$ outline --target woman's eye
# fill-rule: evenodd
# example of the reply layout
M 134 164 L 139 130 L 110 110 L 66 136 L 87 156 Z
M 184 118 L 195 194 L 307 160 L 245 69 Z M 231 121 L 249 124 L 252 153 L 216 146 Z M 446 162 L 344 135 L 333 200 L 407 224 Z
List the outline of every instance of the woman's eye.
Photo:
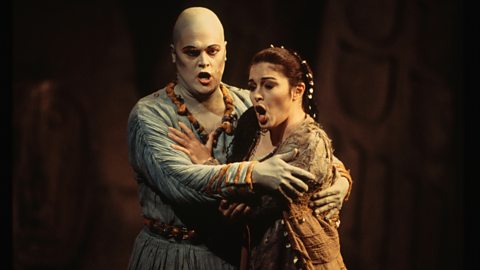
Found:
M 269 83 L 265 84 L 264 83 L 264 87 L 269 90 L 270 90 L 275 87 L 274 86 L 273 84 L 267 84 Z
M 256 87 L 257 86 L 253 84 L 249 84 L 247 87 L 248 90 L 250 91 L 254 91 Z

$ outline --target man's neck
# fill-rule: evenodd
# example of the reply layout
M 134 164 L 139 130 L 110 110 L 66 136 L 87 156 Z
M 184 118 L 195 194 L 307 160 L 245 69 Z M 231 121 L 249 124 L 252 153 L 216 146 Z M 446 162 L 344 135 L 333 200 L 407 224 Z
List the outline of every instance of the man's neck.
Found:
M 179 84 L 174 89 L 175 93 L 183 98 L 185 104 L 190 112 L 203 127 L 207 133 L 214 131 L 220 125 L 223 114 L 225 109 L 225 105 L 223 101 L 223 95 L 218 87 L 212 92 L 208 95 L 204 95 L 200 98 L 195 96 L 189 91 Z
M 218 86 L 214 91 L 207 95 L 194 95 L 180 84 L 175 87 L 175 92 L 183 98 L 185 103 L 187 107 L 193 115 L 206 113 L 208 112 L 212 113 L 216 115 L 223 115 L 225 109 L 225 105 L 223 100 L 223 96 Z

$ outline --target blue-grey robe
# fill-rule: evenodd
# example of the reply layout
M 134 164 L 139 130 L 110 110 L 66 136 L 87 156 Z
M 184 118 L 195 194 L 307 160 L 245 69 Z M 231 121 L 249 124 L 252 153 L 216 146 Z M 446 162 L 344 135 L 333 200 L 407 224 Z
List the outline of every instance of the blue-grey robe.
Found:
M 167 137 L 168 127 L 180 128 L 178 123 L 183 122 L 195 132 L 194 128 L 185 116 L 178 115 L 176 107 L 166 94 L 165 89 L 161 89 L 139 100 L 130 113 L 128 127 L 129 160 L 137 178 L 142 215 L 151 218 L 160 220 L 165 223 L 193 228 L 201 235 L 203 240 L 199 243 L 192 243 L 188 240 L 177 241 L 172 239 L 167 239 L 150 232 L 148 228 L 143 228 L 136 238 L 129 264 L 129 269 L 236 269 L 236 256 L 239 252 L 239 232 L 223 222 L 217 209 L 219 198 L 232 198 L 239 194 L 247 194 L 252 192 L 250 185 L 245 181 L 250 162 L 242 162 L 225 165 L 205 165 L 193 164 L 187 155 L 171 148 L 172 140 Z M 235 111 L 238 117 L 251 105 L 249 91 L 226 85 L 234 101 Z M 232 136 L 221 133 L 213 155 L 221 163 L 225 163 L 228 146 L 231 142 Z M 139 214 L 139 223 L 142 218 Z

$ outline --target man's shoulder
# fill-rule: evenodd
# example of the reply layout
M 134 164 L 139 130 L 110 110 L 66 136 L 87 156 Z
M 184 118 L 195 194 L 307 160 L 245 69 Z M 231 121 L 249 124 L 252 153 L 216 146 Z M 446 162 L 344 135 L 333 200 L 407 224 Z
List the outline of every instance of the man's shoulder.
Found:
M 249 107 L 250 105 L 251 107 L 251 103 L 249 94 L 250 94 L 248 90 L 243 88 L 241 88 L 223 83 L 229 90 L 229 91 L 233 93 L 233 95 L 237 97 L 244 103 Z
M 231 85 L 223 83 L 230 91 L 236 94 L 243 96 L 249 96 L 249 91 L 246 89 Z
M 172 104 L 166 93 L 164 88 L 155 91 L 139 99 L 134 106 L 131 113 L 143 115 L 141 114 L 149 114 L 153 112 L 164 112 L 168 113 L 173 109 Z
M 148 106 L 157 105 L 160 103 L 166 103 L 162 101 L 165 100 L 168 98 L 166 94 L 165 88 L 161 88 L 163 89 L 159 89 L 147 95 L 142 97 L 137 101 L 136 105 L 143 106 Z
M 245 93 L 246 93 L 250 92 L 246 89 L 235 86 L 222 82 L 223 85 L 227 87 L 230 91 Z

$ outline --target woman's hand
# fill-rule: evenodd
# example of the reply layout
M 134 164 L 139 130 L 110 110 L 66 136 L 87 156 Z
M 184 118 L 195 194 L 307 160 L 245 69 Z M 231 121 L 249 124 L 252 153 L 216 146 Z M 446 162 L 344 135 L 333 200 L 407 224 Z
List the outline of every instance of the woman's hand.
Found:
M 233 202 L 233 203 L 226 201 L 228 200 L 223 199 L 220 203 L 218 209 L 224 217 L 226 217 L 229 221 L 234 222 L 239 221 L 241 220 L 251 212 L 251 208 L 247 205 L 245 203 Z
M 313 209 L 317 215 L 325 212 L 327 213 L 325 217 L 327 220 L 334 215 L 338 214 L 342 207 L 345 198 L 348 192 L 349 188 L 349 181 L 344 177 L 337 175 L 333 184 L 329 187 L 315 194 L 311 197 L 311 201 L 309 207 Z
M 187 127 L 184 123 L 180 122 L 179 125 L 183 131 L 183 132 L 176 129 L 172 127 L 169 127 L 168 137 L 177 143 L 179 145 L 173 144 L 171 146 L 172 148 L 183 152 L 189 156 L 191 160 L 194 164 L 203 164 L 211 158 L 213 138 L 213 132 L 209 134 L 208 139 L 205 145 L 197 138 L 190 128 Z

